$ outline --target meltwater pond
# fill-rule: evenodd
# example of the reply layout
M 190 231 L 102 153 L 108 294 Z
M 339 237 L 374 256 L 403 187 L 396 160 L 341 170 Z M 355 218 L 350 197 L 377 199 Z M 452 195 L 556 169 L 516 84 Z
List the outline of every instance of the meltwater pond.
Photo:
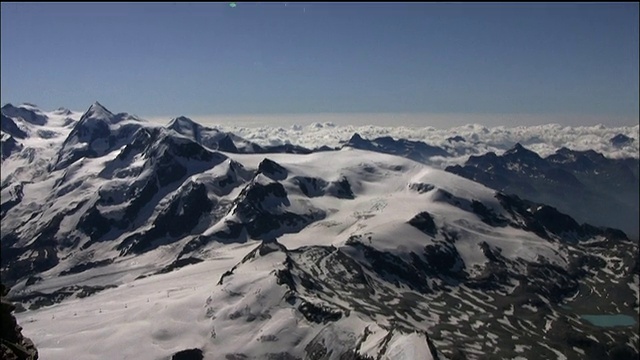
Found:
M 617 314 L 615 315 L 583 315 L 580 317 L 587 321 L 596 326 L 603 327 L 630 326 L 635 325 L 636 323 L 635 319 L 629 315 Z

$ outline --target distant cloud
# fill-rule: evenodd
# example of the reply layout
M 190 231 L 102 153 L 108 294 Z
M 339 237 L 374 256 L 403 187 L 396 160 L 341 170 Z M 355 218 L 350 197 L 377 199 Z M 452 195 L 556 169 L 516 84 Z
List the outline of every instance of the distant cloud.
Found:
M 320 114 L 316 115 L 248 115 L 218 116 L 195 116 L 191 118 L 204 125 L 235 133 L 261 145 L 276 145 L 290 143 L 311 148 L 319 147 L 323 145 L 338 147 L 356 132 L 365 138 L 374 138 L 384 136 L 422 141 L 435 146 L 447 147 L 457 155 L 452 158 L 432 158 L 434 166 L 443 167 L 452 164 L 464 162 L 470 155 L 481 154 L 491 151 L 500 154 L 518 142 L 543 156 L 548 156 L 563 146 L 575 150 L 587 150 L 592 149 L 612 158 L 639 157 L 639 125 L 629 126 L 608 127 L 601 124 L 586 126 L 574 126 L 555 124 L 536 125 L 535 123 L 545 121 L 543 117 L 530 116 L 525 118 L 519 117 L 517 122 L 532 123 L 532 125 L 502 126 L 488 126 L 476 124 L 458 125 L 462 121 L 475 120 L 481 122 L 492 123 L 481 116 L 469 117 L 454 115 L 450 117 L 441 115 L 428 118 L 429 126 L 415 124 L 419 121 L 425 122 L 425 115 L 405 114 Z M 632 144 L 619 148 L 612 145 L 610 139 L 620 133 L 635 139 Z M 463 137 L 465 142 L 451 142 L 446 139 L 456 135 Z M 169 117 L 162 119 L 151 119 L 164 125 L 169 121 Z M 503 123 L 508 117 L 494 119 L 494 123 Z
M 621 126 L 637 124 L 639 120 L 638 116 L 617 116 L 577 115 L 555 114 L 551 115 L 531 114 L 494 114 L 440 113 L 320 113 L 316 114 L 281 114 L 195 115 L 181 114 L 208 126 L 214 125 L 250 127 L 270 126 L 275 127 L 289 127 L 295 125 L 305 125 L 330 122 L 339 125 L 362 126 L 366 125 L 383 126 L 432 127 L 438 129 L 443 129 L 470 124 L 482 124 L 486 126 L 509 126 L 507 127 L 542 125 L 554 123 L 572 126 L 586 126 L 602 124 L 609 126 Z M 170 117 L 153 117 L 152 120 L 162 123 L 168 122 Z

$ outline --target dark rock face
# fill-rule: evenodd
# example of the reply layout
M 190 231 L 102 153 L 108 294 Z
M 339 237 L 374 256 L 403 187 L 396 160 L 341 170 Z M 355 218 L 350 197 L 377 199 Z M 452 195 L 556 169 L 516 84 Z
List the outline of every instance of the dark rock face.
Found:
M 156 129 L 141 128 L 135 132 L 131 140 L 118 155 L 115 159 L 121 162 L 127 162 L 131 161 L 134 155 L 140 154 L 149 149 L 153 142 L 161 136 L 161 132 Z M 113 176 L 111 170 L 108 166 L 101 174 L 101 176 L 106 177 Z M 110 167 L 115 167 L 117 164 L 110 164 Z
M 206 189 L 204 184 L 199 184 L 191 183 L 180 193 L 172 200 L 171 204 L 158 215 L 154 221 L 151 229 L 141 234 L 135 234 L 127 238 L 118 247 L 123 253 L 123 255 L 132 253 L 139 254 L 167 243 L 184 236 L 188 235 L 194 231 L 202 216 L 204 216 L 212 210 L 214 203 L 208 198 Z M 158 241 L 163 239 L 167 239 L 164 241 Z
M 236 146 L 233 141 L 229 135 L 227 135 L 218 141 L 218 150 L 228 152 L 237 153 L 239 152 Z
M 296 176 L 292 180 L 292 182 L 299 186 L 300 190 L 308 197 L 313 198 L 327 195 L 342 199 L 354 199 L 355 197 L 351 189 L 349 181 L 344 177 L 337 181 L 328 182 L 320 178 Z
M 578 221 L 603 226 L 618 228 L 637 237 L 639 231 L 637 219 L 640 213 L 638 202 L 638 170 L 640 166 L 637 159 L 609 159 L 594 151 L 576 151 L 562 148 L 546 158 L 542 158 L 535 153 L 518 144 L 501 156 L 491 153 L 480 156 L 471 156 L 463 167 L 458 165 L 447 167 L 446 171 L 465 177 L 507 194 L 512 194 L 539 203 L 547 204 L 570 216 Z
M 324 180 L 320 178 L 304 177 L 297 176 L 291 180 L 298 185 L 303 193 L 308 197 L 316 197 L 323 196 L 328 183 Z
M 183 350 L 176 353 L 172 356 L 171 360 L 200 360 L 204 359 L 204 356 L 202 350 L 198 349 L 185 349 L 187 350 Z
M 213 202 L 208 198 L 206 189 L 204 184 L 198 184 L 192 183 L 185 191 L 173 201 L 166 211 L 160 214 L 154 223 L 155 227 L 162 233 L 167 233 L 171 236 L 176 237 L 187 234 L 195 228 L 200 218 L 209 212 L 213 206 Z M 163 231 L 162 227 L 166 227 L 166 231 Z
M 98 209 L 94 207 L 87 212 L 80 220 L 78 224 L 78 228 L 90 237 L 92 241 L 97 241 L 104 235 L 109 231 L 114 223 L 112 220 L 107 219 L 102 216 Z
M 513 148 L 506 151 L 502 156 L 508 163 L 517 163 L 521 164 L 524 168 L 543 168 L 548 167 L 546 163 L 537 153 L 526 148 L 519 143 L 516 143 Z
M 561 238 L 566 238 L 566 235 L 576 236 L 578 240 L 596 236 L 604 236 L 613 240 L 628 240 L 626 234 L 622 231 L 610 228 L 600 227 L 595 227 L 588 224 L 578 224 L 574 219 L 552 207 L 521 199 L 515 195 L 506 195 L 502 193 L 497 193 L 496 197 L 504 208 L 509 212 L 512 218 L 509 222 L 510 226 L 523 228 L 525 230 L 533 232 L 542 237 L 549 239 L 551 235 Z
M 2 273 L 1 271 L 2 282 L 11 286 L 20 278 L 25 277 L 25 274 L 36 274 L 50 269 L 57 265 L 59 261 L 54 235 L 59 229 L 60 224 L 66 214 L 60 213 L 53 218 L 44 228 L 34 241 L 25 247 L 17 248 L 13 246 L 18 239 L 13 233 L 3 231 L 1 240 L 2 258 Z
M 432 244 L 425 246 L 422 258 L 416 254 L 411 254 L 412 259 L 412 263 L 417 269 L 433 278 L 437 278 L 442 279 L 448 282 L 452 280 L 457 281 L 463 281 L 466 277 L 465 268 L 465 264 L 453 243 L 445 241 L 437 241 Z
M 172 356 L 171 360 L 200 360 L 204 359 L 204 356 L 202 350 L 198 349 L 186 349 L 188 350 L 183 350 L 176 353 Z
M 0 358 L 5 359 L 30 360 L 34 360 L 38 359 L 38 352 L 31 340 L 23 336 L 21 331 L 22 327 L 18 325 L 16 320 L 12 313 L 16 309 L 12 303 L 5 299 L 5 295 L 9 292 L 2 283 L 0 291 L 2 296 L 0 306 L 0 318 L 1 322 L 0 343 Z
M 356 148 L 363 148 L 371 145 L 366 141 L 368 140 L 363 139 L 360 134 L 356 133 L 355 132 L 347 143 L 348 145 L 353 147 Z
M 236 206 L 232 213 L 239 215 L 242 222 L 241 224 L 233 223 L 228 224 L 233 233 L 234 227 L 239 234 L 243 226 L 250 236 L 257 239 L 267 240 L 272 239 L 284 233 L 295 232 L 312 222 L 324 217 L 324 213 L 320 212 L 309 212 L 302 214 L 298 214 L 284 210 L 277 210 L 281 208 L 284 209 L 290 205 L 286 190 L 282 184 L 277 182 L 266 184 L 262 184 L 253 182 L 245 188 L 234 202 Z
M 10 136 L 3 134 L 0 144 L 1 149 L 0 154 L 2 160 L 3 160 L 11 156 L 12 154 L 20 152 L 23 148 L 22 144 L 18 143 L 13 136 Z
M 19 139 L 23 139 L 27 137 L 27 135 L 24 131 L 20 129 L 16 123 L 10 118 L 1 113 L 0 124 L 0 130 L 10 135 L 15 138 Z
M 272 160 L 266 158 L 258 165 L 258 172 L 263 174 L 273 180 L 278 181 L 286 179 L 288 173 L 286 169 Z
M 327 193 L 341 199 L 354 199 L 355 197 L 348 179 L 344 177 L 338 181 L 330 182 L 327 188 Z
M 281 205 L 286 206 L 290 205 L 286 190 L 282 184 L 277 182 L 273 182 L 267 184 L 253 183 L 247 186 L 240 195 L 236 202 L 238 206 L 235 212 L 240 213 L 249 219 L 255 218 L 255 217 L 266 209 L 276 207 Z
M 482 221 L 486 224 L 496 227 L 502 227 L 506 226 L 509 222 L 508 220 L 496 214 L 490 209 L 486 207 L 483 203 L 475 200 L 474 199 L 471 203 L 472 210 L 475 214 L 479 216 Z
M 574 219 L 567 215 L 561 213 L 554 208 L 549 206 L 539 206 L 533 214 L 533 218 L 543 226 L 548 231 L 554 234 L 561 234 L 564 232 L 569 232 L 574 231 L 580 233 L 581 227 Z
M 342 316 L 342 312 L 333 310 L 333 309 L 319 305 L 307 302 L 303 302 L 298 308 L 298 310 L 308 321 L 323 324 L 339 320 Z
M 409 225 L 410 224 L 426 234 L 433 236 L 437 234 L 437 228 L 432 216 L 427 212 L 425 211 L 420 213 L 415 216 L 409 221 Z

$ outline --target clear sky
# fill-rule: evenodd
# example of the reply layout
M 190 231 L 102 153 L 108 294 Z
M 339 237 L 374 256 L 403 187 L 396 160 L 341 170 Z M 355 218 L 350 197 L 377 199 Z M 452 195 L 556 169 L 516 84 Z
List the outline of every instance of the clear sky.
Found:
M 501 117 L 517 122 L 517 114 L 553 122 L 586 122 L 616 125 L 637 125 L 639 110 L 639 3 L 502 4 L 388 3 L 236 3 L 160 3 L 154 4 L 132 3 L 1 3 L 1 102 L 30 102 L 48 110 L 63 106 L 75 110 L 83 110 L 96 100 L 115 111 L 125 111 L 145 117 L 259 114 L 271 118 L 276 114 L 369 113 L 442 114 L 466 114 L 467 119 Z

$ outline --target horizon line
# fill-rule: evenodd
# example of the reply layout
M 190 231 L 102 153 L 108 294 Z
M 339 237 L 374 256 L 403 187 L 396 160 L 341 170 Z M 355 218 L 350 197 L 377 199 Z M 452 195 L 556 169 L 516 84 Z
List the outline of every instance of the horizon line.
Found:
M 316 124 L 329 124 L 342 126 L 418 127 L 422 128 L 429 127 L 444 129 L 469 125 L 478 125 L 486 127 L 510 127 L 552 125 L 556 124 L 565 127 L 589 127 L 601 125 L 607 127 L 628 127 L 639 126 L 640 116 L 617 115 L 569 114 L 497 113 L 492 114 L 482 113 L 466 113 L 392 112 L 332 112 L 330 113 L 292 113 L 270 114 L 212 114 L 145 116 L 140 117 L 154 123 L 165 124 L 177 117 L 184 116 L 202 124 L 244 127 L 282 127 L 305 126 Z

